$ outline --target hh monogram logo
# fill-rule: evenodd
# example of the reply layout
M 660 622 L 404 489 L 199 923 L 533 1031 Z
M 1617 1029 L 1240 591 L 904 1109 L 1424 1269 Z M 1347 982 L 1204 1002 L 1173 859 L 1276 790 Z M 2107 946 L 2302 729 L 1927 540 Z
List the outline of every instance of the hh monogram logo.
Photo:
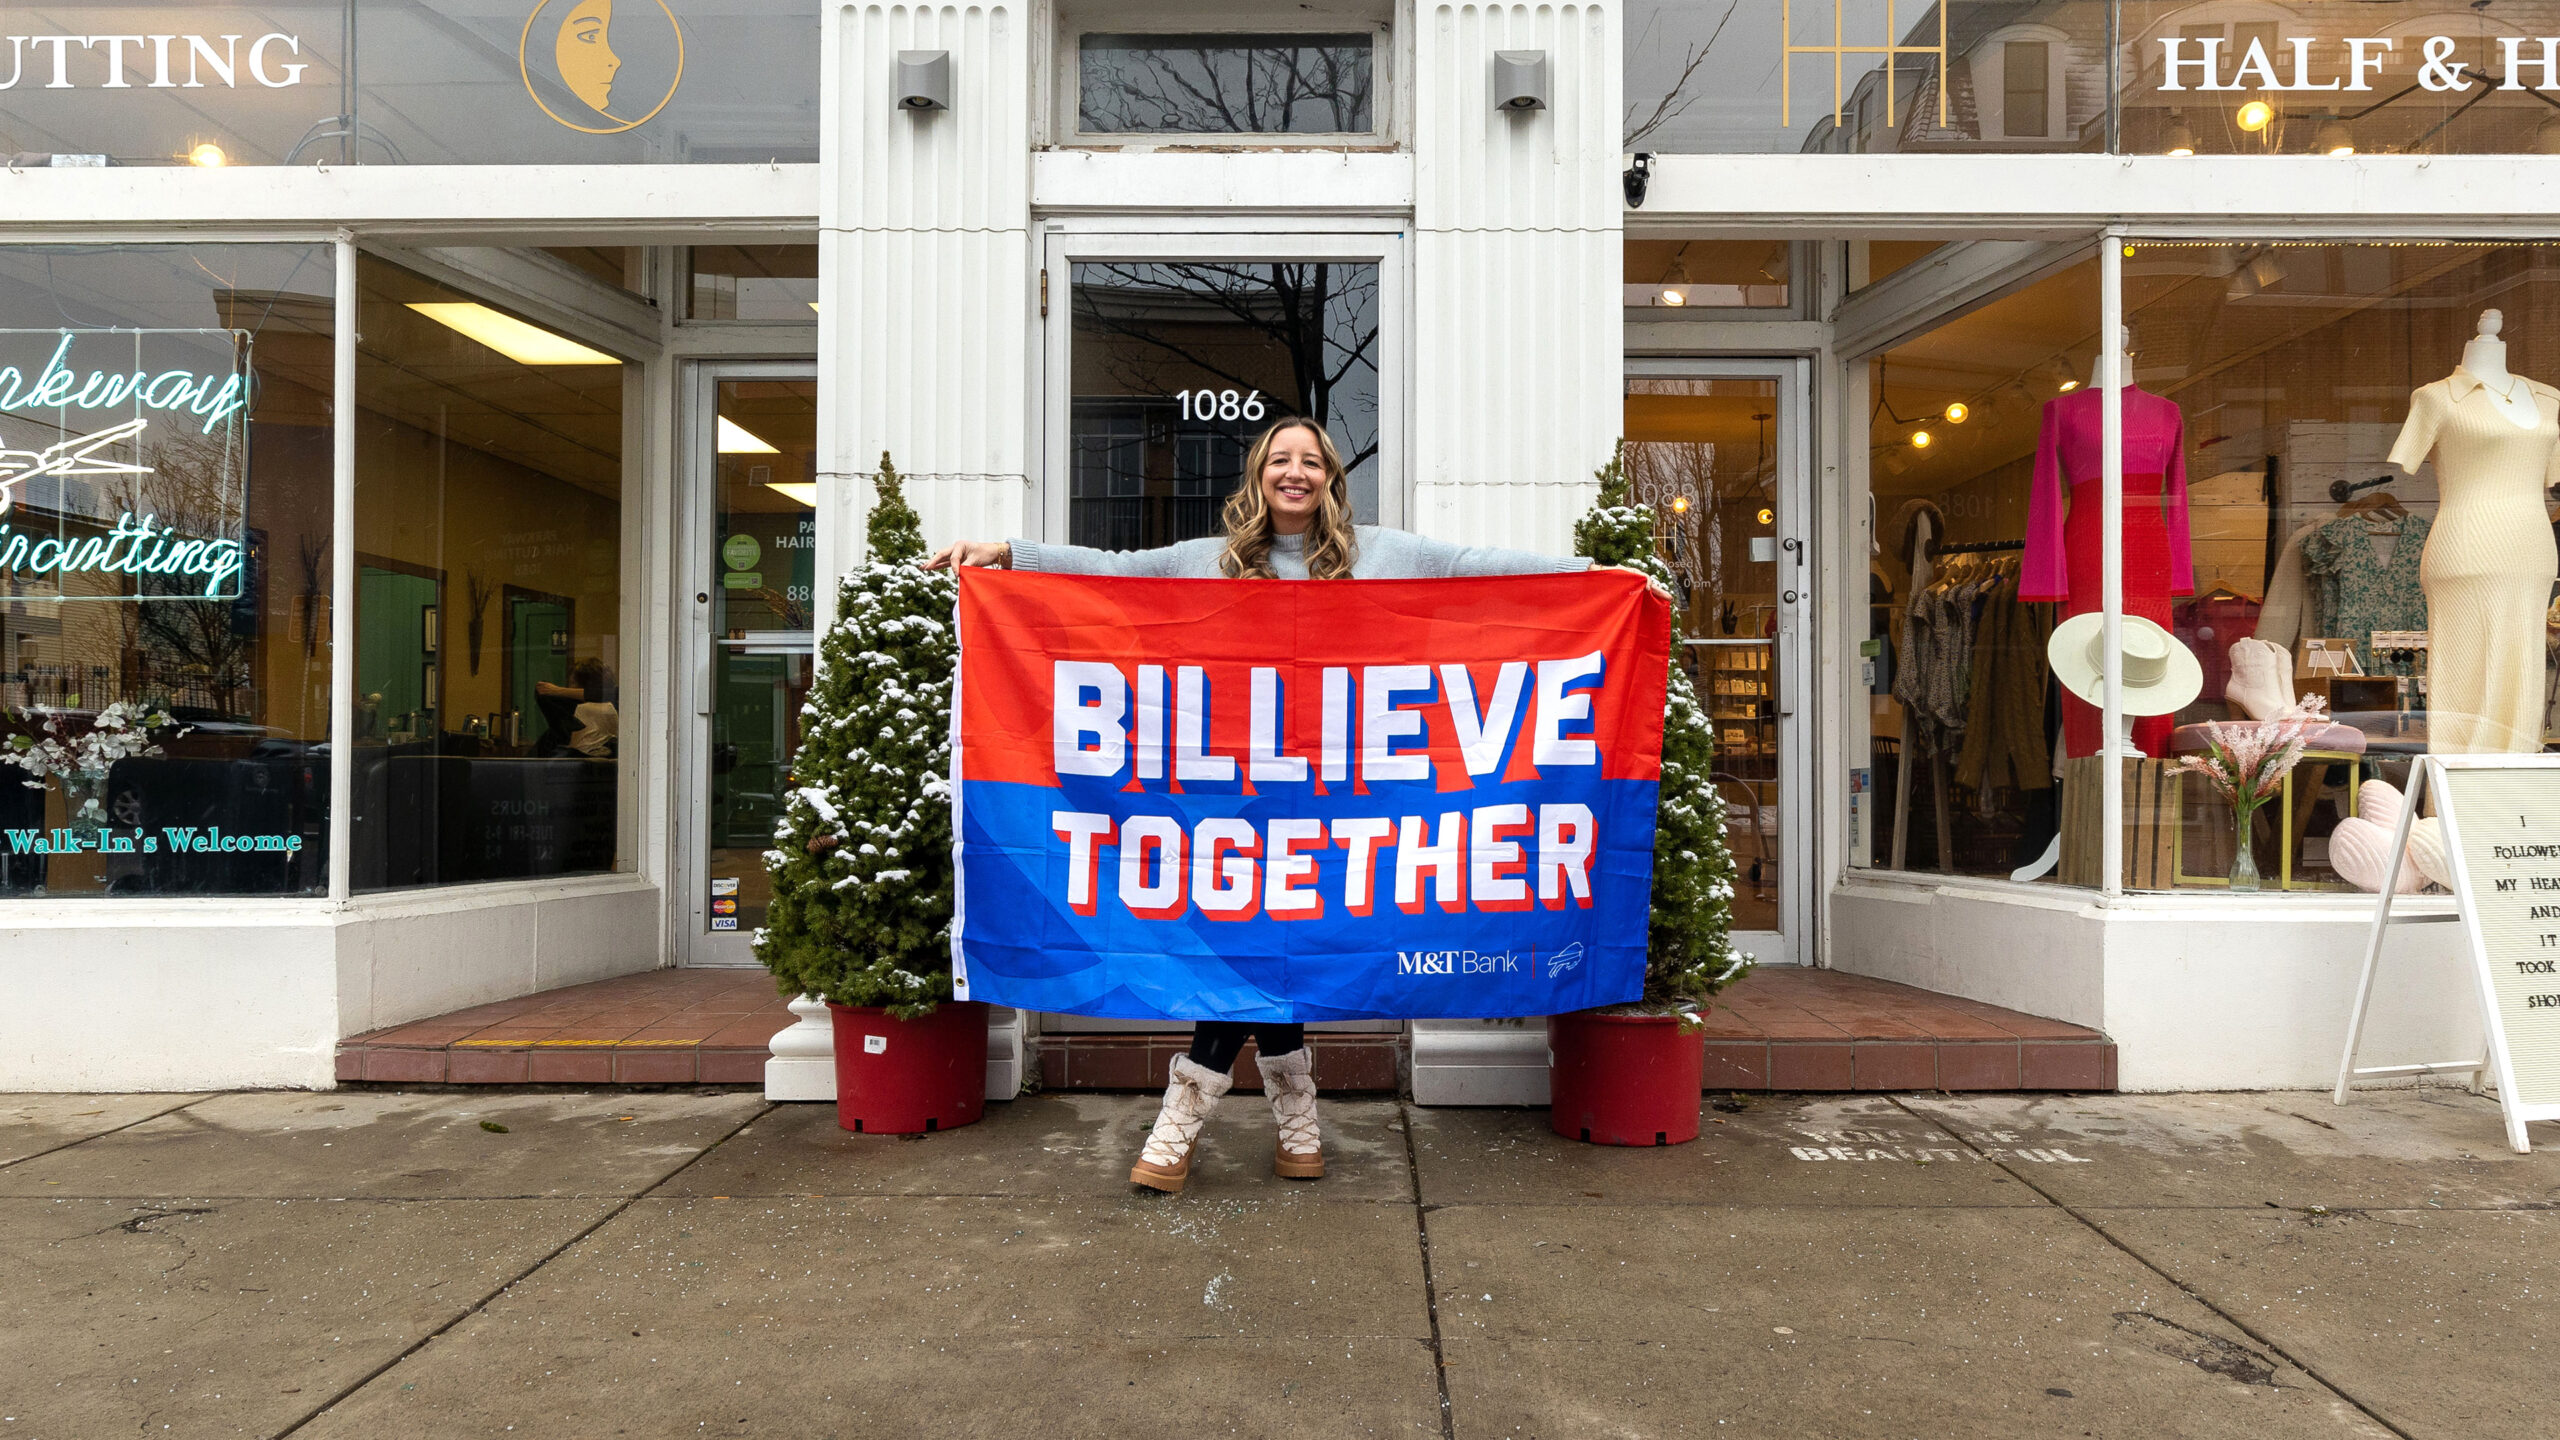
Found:
M 1845 101 L 1845 56 L 1879 54 L 1885 57 L 1884 122 L 1888 127 L 1895 123 L 1896 64 L 1901 56 L 1934 56 L 1940 72 L 1938 91 L 1939 125 L 1948 125 L 1947 88 L 1944 77 L 1947 49 L 1945 3 L 1938 4 L 1938 39 L 1933 47 L 1895 44 L 1900 31 L 1893 0 L 1886 0 L 1884 29 L 1881 44 L 1849 44 L 1845 35 L 1842 0 L 1833 0 L 1833 33 L 1829 45 L 1801 45 L 1794 43 L 1796 33 L 1792 24 L 1792 0 L 1782 0 L 1782 126 L 1791 126 L 1793 59 L 1800 54 L 1829 55 L 1832 62 L 1833 124 L 1840 125 Z

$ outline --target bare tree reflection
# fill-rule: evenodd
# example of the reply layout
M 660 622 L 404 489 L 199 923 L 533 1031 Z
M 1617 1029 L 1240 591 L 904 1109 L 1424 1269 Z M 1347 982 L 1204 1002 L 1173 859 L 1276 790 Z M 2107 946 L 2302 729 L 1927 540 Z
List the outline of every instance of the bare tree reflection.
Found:
M 1357 133 L 1371 130 L 1372 40 L 1365 35 L 1227 35 L 1191 37 L 1188 45 L 1164 36 L 1088 35 L 1082 38 L 1079 69 L 1079 128 L 1087 133 Z

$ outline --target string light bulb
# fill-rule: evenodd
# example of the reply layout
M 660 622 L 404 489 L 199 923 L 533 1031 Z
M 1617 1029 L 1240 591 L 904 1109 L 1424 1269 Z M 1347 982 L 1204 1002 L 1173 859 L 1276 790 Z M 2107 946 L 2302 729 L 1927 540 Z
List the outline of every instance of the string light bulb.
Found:
M 2059 383 L 2059 392 L 2068 393 L 2079 388 L 2081 382 L 2075 378 L 2066 378 Z
M 188 163 L 199 168 L 219 168 L 228 164 L 227 153 L 217 144 L 210 141 L 197 144 L 188 153 Z
M 1675 515 L 1684 515 L 1688 512 L 1690 505 L 1688 497 L 1683 495 L 1673 497 L 1670 507 Z
M 1758 523 L 1765 526 L 1771 524 L 1774 519 L 1774 513 L 1772 509 L 1763 506 L 1757 513 Z
M 2272 121 L 2275 115 L 2274 106 L 2262 99 L 2251 99 L 2240 106 L 2234 116 L 2235 123 L 2244 131 L 2254 133 L 2265 129 Z
M 1960 425 L 1968 419 L 1971 413 L 1970 407 L 1960 400 L 1947 405 L 1944 412 L 1945 418 L 1950 425 Z
M 1934 443 L 1933 437 L 1929 431 L 1922 429 L 1914 432 L 1910 438 L 1910 442 L 1914 448 L 1926 450 Z

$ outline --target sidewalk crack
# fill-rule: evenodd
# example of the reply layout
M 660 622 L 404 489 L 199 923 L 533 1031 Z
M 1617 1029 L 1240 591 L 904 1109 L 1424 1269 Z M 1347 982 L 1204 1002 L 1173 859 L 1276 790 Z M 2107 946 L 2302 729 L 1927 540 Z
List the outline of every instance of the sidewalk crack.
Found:
M 1412 1106 L 1399 1099 L 1398 1109 L 1405 1145 L 1429 1327 L 1429 1343 L 1437 1390 L 1442 1440 L 1455 1440 L 1454 1420 L 1440 1320 L 1437 1307 L 1437 1293 L 1428 1223 L 1429 1214 L 1438 1207 L 1425 1204 L 1422 1194 Z

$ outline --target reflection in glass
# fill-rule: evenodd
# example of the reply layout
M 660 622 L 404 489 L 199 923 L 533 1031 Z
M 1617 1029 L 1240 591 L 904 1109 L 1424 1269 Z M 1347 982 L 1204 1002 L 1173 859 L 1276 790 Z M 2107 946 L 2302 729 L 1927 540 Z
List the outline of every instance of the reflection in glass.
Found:
M 1086 133 L 1310 134 L 1362 133 L 1372 131 L 1373 38 L 1367 35 L 1217 33 L 1182 35 L 1085 34 L 1079 38 L 1079 131 Z
M 617 859 L 624 366 L 595 351 L 591 363 L 548 363 L 560 341 L 465 295 L 368 256 L 359 265 L 356 660 L 354 886 L 365 890 L 611 870 Z M 493 316 L 517 329 L 490 329 L 475 322 Z
M 1662 552 L 1674 571 L 1683 634 L 1682 661 L 1690 668 L 1717 735 L 1713 778 L 1726 803 L 1728 841 L 1739 872 L 1733 919 L 1736 930 L 1776 931 L 1782 928 L 1777 556 L 1776 551 L 1778 386 L 1774 380 L 1630 377 L 1625 394 L 1626 467 L 1635 496 L 1661 516 Z
M 206 245 L 0 248 L 0 596 L 0 755 L 0 894 L 316 894 L 326 892 L 330 649 L 332 256 L 328 247 Z M 34 380 L 57 365 L 76 377 L 77 390 L 40 400 Z M 147 387 L 93 387 L 89 376 L 154 376 Z
M 1788 241 L 1630 240 L 1624 242 L 1624 304 L 1631 308 L 1674 309 L 1769 308 L 1789 305 L 1792 246 Z
M 698 321 L 722 320 L 813 325 L 818 313 L 819 249 L 813 245 L 698 245 L 688 250 L 687 319 Z
M 1325 423 L 1349 468 L 1354 510 L 1363 524 L 1377 516 L 1379 273 L 1374 262 L 1077 262 L 1073 267 L 1073 340 L 1068 539 L 1075 544 L 1114 549 L 1147 548 L 1217 533 L 1219 509 L 1235 485 L 1249 440 L 1282 415 L 1303 414 Z
M 727 380 L 717 384 L 715 434 L 718 498 L 711 532 L 712 628 L 708 804 L 702 808 L 711 931 L 751 933 L 763 923 L 770 883 L 760 856 L 772 842 L 800 737 L 800 720 L 812 673 L 817 387 L 813 379 Z
M 100 3 L 10 7 L 24 46 L 1 38 L 0 91 L 0 154 L 99 156 L 118 166 L 202 163 L 209 147 L 227 165 L 810 163 L 818 159 L 819 7 L 799 0 L 419 0 L 359 4 L 344 0 L 270 0 L 257 4 Z M 75 37 L 56 60 L 45 33 Z

